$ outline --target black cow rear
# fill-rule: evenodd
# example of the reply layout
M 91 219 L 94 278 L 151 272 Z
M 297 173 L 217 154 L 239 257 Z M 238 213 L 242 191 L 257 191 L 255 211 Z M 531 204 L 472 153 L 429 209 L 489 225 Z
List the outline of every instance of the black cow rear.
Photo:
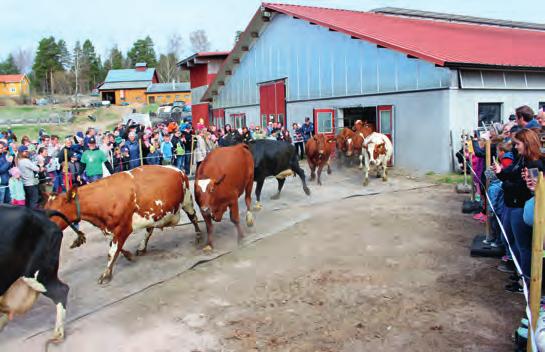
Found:
M 254 180 L 257 184 L 255 194 L 259 206 L 261 192 L 265 179 L 270 176 L 276 177 L 278 182 L 278 193 L 271 198 L 275 199 L 279 198 L 285 179 L 288 175 L 284 174 L 288 169 L 301 178 L 304 192 L 310 196 L 310 191 L 307 186 L 303 169 L 299 166 L 299 162 L 295 148 L 292 144 L 282 141 L 268 140 L 264 140 L 256 140 L 248 145 L 252 153 L 254 161 Z
M 46 290 L 43 294 L 51 299 L 57 307 L 57 321 L 55 326 L 54 341 L 61 341 L 64 336 L 64 318 L 69 287 L 58 279 L 59 257 L 63 234 L 54 222 L 50 220 L 47 213 L 23 207 L 15 207 L 7 205 L 0 205 L 0 248 L 0 296 L 5 295 L 8 290 L 19 278 L 35 278 Z M 0 318 L 6 319 L 4 315 L 10 313 L 6 311 L 7 307 L 0 302 Z M 0 321 L 0 331 L 2 326 Z

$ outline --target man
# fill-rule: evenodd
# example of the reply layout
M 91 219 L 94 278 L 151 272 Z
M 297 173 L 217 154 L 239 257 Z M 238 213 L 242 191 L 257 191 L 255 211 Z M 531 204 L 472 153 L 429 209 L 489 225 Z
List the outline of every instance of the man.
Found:
M 537 115 L 536 119 L 541 126 L 542 126 L 542 130 L 545 130 L 545 112 L 543 108 L 540 108 Z
M 183 167 L 186 174 L 189 175 L 190 173 L 190 168 L 192 145 L 192 136 L 193 134 L 191 130 L 191 124 L 186 124 L 182 133 L 181 140 L 183 144 L 183 146 L 186 152 L 183 158 Z
M 37 173 L 43 170 L 43 168 L 40 168 L 29 159 L 29 151 L 27 146 L 22 145 L 18 149 L 18 165 L 23 183 L 25 194 L 26 203 L 26 207 L 34 208 L 38 207 L 40 195 L 39 194 Z
M 91 183 L 100 179 L 103 177 L 103 163 L 105 164 L 110 174 L 114 173 L 110 163 L 107 158 L 103 151 L 97 148 L 96 143 L 95 137 L 90 137 L 88 141 L 89 149 L 84 152 L 81 158 L 82 167 L 81 169 L 80 176 L 85 172 L 88 182 Z M 77 180 L 81 182 L 81 178 Z
M 303 136 L 304 143 L 306 144 L 306 143 L 314 134 L 314 127 L 313 123 L 310 122 L 310 118 L 308 117 L 306 117 L 303 126 L 301 127 Z
M 9 204 L 10 202 L 10 197 L 8 185 L 10 176 L 9 174 L 9 170 L 11 167 L 13 162 L 13 158 L 8 152 L 7 145 L 4 141 L 0 141 L 0 204 L 4 203 Z
M 534 119 L 534 111 L 528 106 L 524 105 L 516 109 L 515 116 L 516 114 L 516 121 L 517 125 L 521 128 L 525 128 L 530 129 L 534 128 L 541 129 L 541 126 L 538 121 Z

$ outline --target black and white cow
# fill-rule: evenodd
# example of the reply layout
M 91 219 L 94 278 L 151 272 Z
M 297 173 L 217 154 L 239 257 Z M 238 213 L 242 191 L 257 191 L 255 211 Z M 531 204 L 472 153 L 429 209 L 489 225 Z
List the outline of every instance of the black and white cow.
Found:
M 64 323 L 69 287 L 58 279 L 58 271 L 60 250 L 63 234 L 57 225 L 48 218 L 52 216 L 58 216 L 68 221 L 61 212 L 32 210 L 28 208 L 5 205 L 0 205 L 0 269 L 0 331 L 14 316 L 23 314 L 30 310 L 41 292 L 56 304 L 56 322 L 52 342 L 61 342 L 64 337 Z

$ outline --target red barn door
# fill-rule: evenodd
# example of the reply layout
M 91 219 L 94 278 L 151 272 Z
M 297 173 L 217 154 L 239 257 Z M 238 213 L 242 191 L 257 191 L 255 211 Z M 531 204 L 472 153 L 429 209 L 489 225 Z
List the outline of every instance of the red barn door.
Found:
M 286 112 L 285 89 L 285 84 L 284 80 L 279 81 L 263 84 L 259 86 L 260 100 L 260 114 L 261 126 L 264 127 L 270 122 L 280 122 L 286 127 Z

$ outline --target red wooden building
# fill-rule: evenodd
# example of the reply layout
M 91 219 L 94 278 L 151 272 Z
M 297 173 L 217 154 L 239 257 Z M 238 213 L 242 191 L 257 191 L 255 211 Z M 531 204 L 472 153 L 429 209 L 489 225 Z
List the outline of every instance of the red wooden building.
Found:
M 211 123 L 211 118 L 216 118 L 217 112 L 211 117 L 211 104 L 207 102 L 201 102 L 201 98 L 208 88 L 209 84 L 215 79 L 216 75 L 229 52 L 200 52 L 180 61 L 177 65 L 183 70 L 188 70 L 190 73 L 190 81 L 192 108 L 192 119 L 194 126 L 202 118 L 207 126 Z M 220 118 L 215 124 L 221 125 L 222 120 Z

